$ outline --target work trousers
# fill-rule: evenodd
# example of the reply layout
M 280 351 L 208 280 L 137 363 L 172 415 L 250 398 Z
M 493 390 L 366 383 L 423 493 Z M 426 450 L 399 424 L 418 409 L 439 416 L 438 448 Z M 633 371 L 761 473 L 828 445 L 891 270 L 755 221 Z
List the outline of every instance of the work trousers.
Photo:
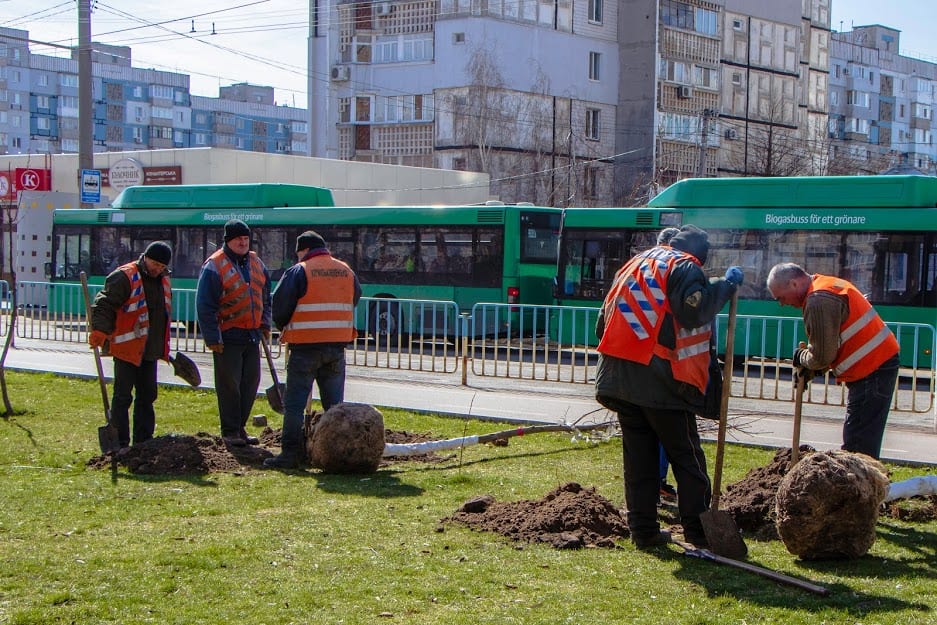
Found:
M 298 346 L 291 349 L 288 357 L 286 387 L 284 402 L 284 417 L 281 441 L 283 453 L 292 454 L 301 454 L 303 447 L 303 420 L 306 404 L 312 390 L 313 383 L 317 384 L 323 409 L 326 410 L 343 401 L 346 365 L 344 345 L 325 344 L 320 347 Z
M 222 437 L 239 437 L 244 430 L 256 398 L 260 381 L 260 347 L 258 342 L 242 344 L 225 344 L 222 353 L 212 352 L 214 369 L 214 378 L 220 421 Z
M 899 359 L 897 355 L 884 363 L 872 373 L 863 379 L 847 383 L 848 394 L 846 410 L 846 417 L 843 428 L 843 450 L 862 453 L 878 459 L 880 455 L 888 414 L 895 390 L 898 375 Z
M 647 538 L 657 534 L 660 528 L 657 518 L 657 508 L 660 480 L 660 449 L 662 445 L 668 457 L 677 486 L 679 515 L 685 532 L 695 536 L 704 535 L 699 515 L 710 507 L 711 487 L 707 473 L 705 456 L 700 444 L 695 415 L 687 411 L 654 409 L 618 401 L 618 417 L 622 431 L 623 460 L 627 521 L 633 537 Z
M 158 394 L 157 377 L 157 360 L 143 360 L 139 366 L 114 357 L 114 385 L 111 406 L 111 422 L 116 427 L 120 446 L 125 447 L 131 444 L 131 440 L 134 445 L 152 439 L 155 429 L 155 414 L 153 406 Z M 129 408 L 133 403 L 133 434 L 131 439 L 129 417 Z

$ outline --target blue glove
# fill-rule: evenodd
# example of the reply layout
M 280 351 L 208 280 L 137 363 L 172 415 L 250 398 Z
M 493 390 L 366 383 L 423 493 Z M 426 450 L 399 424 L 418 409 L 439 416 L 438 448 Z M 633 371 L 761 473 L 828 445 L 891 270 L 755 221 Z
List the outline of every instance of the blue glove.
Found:
M 743 273 L 741 268 L 737 266 L 732 266 L 727 269 L 725 276 L 726 281 L 736 286 L 741 286 L 743 282 L 744 278 Z

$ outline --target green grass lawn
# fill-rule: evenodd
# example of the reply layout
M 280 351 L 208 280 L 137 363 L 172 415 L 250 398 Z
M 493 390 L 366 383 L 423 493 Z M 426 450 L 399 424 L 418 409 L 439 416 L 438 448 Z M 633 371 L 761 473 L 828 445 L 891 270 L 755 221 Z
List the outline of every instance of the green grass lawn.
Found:
M 97 383 L 52 376 L 6 372 L 9 393 L 17 413 L 0 420 L 0 625 L 76 623 L 245 624 L 394 623 L 465 625 L 518 623 L 569 624 L 641 623 L 918 624 L 937 623 L 937 522 L 912 524 L 881 518 L 876 542 L 867 556 L 853 561 L 800 562 L 779 541 L 749 542 L 749 562 L 828 587 L 832 593 L 827 599 L 734 568 L 687 557 L 675 546 L 651 552 L 637 551 L 626 541 L 617 549 L 556 550 L 544 545 L 514 545 L 501 537 L 439 522 L 471 497 L 488 493 L 500 500 L 537 499 L 569 480 L 593 487 L 616 504 L 622 501 L 620 441 L 572 442 L 568 434 L 544 434 L 512 439 L 507 447 L 472 445 L 441 464 L 401 463 L 366 476 L 331 476 L 314 471 L 287 473 L 249 469 L 236 474 L 154 477 L 86 468 L 87 459 L 98 454 L 97 428 L 104 420 Z M 218 432 L 214 392 L 160 388 L 157 434 Z M 385 410 L 386 427 L 449 437 L 503 430 L 502 425 Z M 769 463 L 774 452 L 729 445 L 723 483 L 740 480 L 750 468 Z M 934 470 L 889 466 L 895 481 Z M 267 411 L 266 401 L 258 400 L 255 412 Z M 711 472 L 714 449 L 707 445 Z

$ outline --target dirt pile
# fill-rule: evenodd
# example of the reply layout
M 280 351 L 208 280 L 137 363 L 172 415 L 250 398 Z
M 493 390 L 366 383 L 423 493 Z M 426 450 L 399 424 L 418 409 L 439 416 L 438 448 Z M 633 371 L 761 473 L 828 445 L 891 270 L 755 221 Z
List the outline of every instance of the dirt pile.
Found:
M 789 552 L 803 559 L 857 558 L 866 554 L 874 542 L 879 511 L 888 491 L 889 481 L 881 464 L 869 456 L 838 450 L 809 454 L 792 468 L 782 481 L 777 492 L 777 527 L 782 540 Z
M 751 469 L 742 480 L 727 486 L 721 497 L 719 507 L 730 515 L 743 532 L 761 540 L 772 540 L 778 538 L 775 522 L 776 495 L 781 482 L 787 473 L 791 458 L 791 448 L 783 448 L 778 450 L 772 460 L 768 465 Z M 813 453 L 815 449 L 808 445 L 800 445 L 800 457 Z
M 615 505 L 597 493 L 594 488 L 585 488 L 573 481 L 558 487 L 539 500 L 523 500 L 515 502 L 499 502 L 489 495 L 479 496 L 464 503 L 456 513 L 443 519 L 443 523 L 458 523 L 477 530 L 492 531 L 519 542 L 538 543 L 547 543 L 556 548 L 567 549 L 586 547 L 616 547 L 616 541 L 629 537 L 629 531 L 625 522 Z
M 281 430 L 265 427 L 259 436 L 259 446 L 227 447 L 220 437 L 202 432 L 195 435 L 167 434 L 117 452 L 94 456 L 86 464 L 93 469 L 109 469 L 114 465 L 126 467 L 131 473 L 153 475 L 205 474 L 219 472 L 237 473 L 249 468 L 261 468 L 264 459 L 276 454 L 281 444 Z M 430 435 L 401 431 L 385 430 L 385 438 L 388 442 L 411 443 L 434 440 Z M 438 462 L 445 459 L 430 452 L 429 454 L 397 458 L 389 457 L 381 459 L 382 467 L 403 461 L 420 462 Z

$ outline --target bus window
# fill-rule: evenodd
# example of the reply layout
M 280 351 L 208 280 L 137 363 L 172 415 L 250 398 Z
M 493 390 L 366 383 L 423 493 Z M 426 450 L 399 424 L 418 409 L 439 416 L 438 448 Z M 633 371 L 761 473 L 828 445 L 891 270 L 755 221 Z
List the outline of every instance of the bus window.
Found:
M 522 211 L 519 216 L 521 241 L 520 250 L 520 260 L 523 262 L 555 264 L 559 240 L 559 228 L 561 215 L 557 213 Z
M 205 251 L 206 245 L 206 230 L 202 228 L 178 228 L 178 239 L 173 250 L 172 271 L 174 277 L 185 278 L 197 278 L 200 272 L 201 266 L 208 256 Z
M 496 230 L 479 230 L 476 253 L 465 260 L 470 264 L 473 276 L 472 285 L 482 287 L 497 287 L 502 283 L 504 247 L 501 232 Z
M 91 267 L 91 239 L 88 233 L 80 233 L 78 229 L 63 228 L 57 235 L 56 242 L 55 264 L 53 278 L 77 280 L 81 271 L 88 273 Z
M 112 226 L 106 226 L 91 231 L 92 241 L 91 275 L 107 275 L 121 265 L 135 259 L 131 251 L 131 242 L 126 229 Z
M 290 230 L 279 228 L 254 228 L 252 234 L 251 249 L 257 254 L 267 267 L 272 281 L 279 280 L 285 270 L 296 263 L 295 246 L 295 237 L 290 237 Z

